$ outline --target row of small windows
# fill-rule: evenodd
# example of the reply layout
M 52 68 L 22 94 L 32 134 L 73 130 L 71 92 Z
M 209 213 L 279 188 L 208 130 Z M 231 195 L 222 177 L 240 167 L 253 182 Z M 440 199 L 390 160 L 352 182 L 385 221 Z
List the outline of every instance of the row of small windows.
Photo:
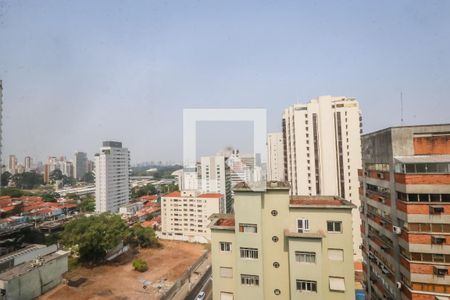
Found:
M 398 200 L 409 202 L 450 202 L 450 194 L 427 194 L 429 193 L 423 194 L 415 194 L 398 192 L 397 195 Z

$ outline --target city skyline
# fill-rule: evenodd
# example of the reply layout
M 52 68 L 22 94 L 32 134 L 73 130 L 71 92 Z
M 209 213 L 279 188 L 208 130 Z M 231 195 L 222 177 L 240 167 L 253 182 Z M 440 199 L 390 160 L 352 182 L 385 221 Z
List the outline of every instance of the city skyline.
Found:
M 0 77 L 3 81 L 4 123 L 4 154 L 28 155 L 42 160 L 50 153 L 72 154 L 81 147 L 88 153 L 95 153 L 99 141 L 111 139 L 124 141 L 132 153 L 132 163 L 148 160 L 181 160 L 182 128 L 182 112 L 184 108 L 266 108 L 268 112 L 268 132 L 281 132 L 281 116 L 284 108 L 323 95 L 356 97 L 361 104 L 364 133 L 400 124 L 400 92 L 404 92 L 404 125 L 447 122 L 449 83 L 450 20 L 444 16 L 450 3 L 438 0 L 432 4 L 406 1 L 375 3 L 336 3 L 332 1 L 317 3 L 272 3 L 248 2 L 206 3 L 142 3 L 131 6 L 117 2 L 113 4 L 99 1 L 86 8 L 86 3 L 32 3 L 6 2 L 1 5 L 0 35 L 9 42 L 0 44 Z M 170 142 L 171 147 L 154 147 L 155 141 Z M 247 138 L 242 134 L 241 141 Z

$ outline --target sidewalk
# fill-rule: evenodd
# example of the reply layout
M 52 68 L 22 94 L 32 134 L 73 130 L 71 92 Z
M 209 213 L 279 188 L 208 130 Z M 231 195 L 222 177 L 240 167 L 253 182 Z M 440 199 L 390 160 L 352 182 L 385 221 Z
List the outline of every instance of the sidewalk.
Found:
M 194 287 L 198 284 L 205 273 L 208 270 L 211 265 L 211 258 L 208 254 L 208 258 L 201 263 L 192 273 L 189 280 L 182 286 L 181 287 L 172 299 L 175 300 L 184 300 L 189 294 Z

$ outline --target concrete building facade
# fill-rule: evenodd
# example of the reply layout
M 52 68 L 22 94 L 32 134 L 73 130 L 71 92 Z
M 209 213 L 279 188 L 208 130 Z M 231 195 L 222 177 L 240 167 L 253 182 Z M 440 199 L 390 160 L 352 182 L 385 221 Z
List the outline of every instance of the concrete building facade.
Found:
M 290 182 L 292 195 L 337 195 L 350 201 L 358 207 L 360 203 L 358 192 L 358 170 L 361 166 L 361 146 L 360 137 L 362 125 L 358 101 L 353 98 L 328 96 L 321 96 L 305 104 L 295 104 L 284 111 L 282 124 L 285 154 L 285 178 Z M 353 231 L 355 260 L 361 260 L 361 240 L 359 229 L 361 223 L 359 213 L 354 210 L 353 217 Z
M 253 191 L 243 184 L 235 190 L 235 214 L 216 215 L 211 217 L 211 240 L 213 287 L 213 299 L 342 299 L 354 299 L 355 295 L 352 241 L 352 210 L 356 207 L 349 202 L 338 197 L 330 196 L 290 196 L 288 185 L 278 182 L 271 182 L 265 192 Z
M 392 127 L 362 136 L 363 167 L 359 172 L 361 185 L 360 189 L 363 245 L 363 257 L 364 283 L 368 299 L 390 299 L 439 300 L 450 299 L 450 278 L 449 274 L 450 258 L 450 124 L 437 125 Z
M 95 168 L 96 174 L 95 178 L 96 188 L 96 212 L 118 212 L 119 208 L 125 205 L 129 202 L 130 192 L 129 174 L 130 170 L 130 157 L 128 149 L 122 147 L 122 142 L 105 141 L 99 153 L 95 154 Z
M 224 195 L 217 193 L 201 193 L 197 191 L 183 191 L 179 192 L 172 192 L 161 197 L 161 238 L 166 239 L 181 240 L 193 242 L 208 243 L 211 238 L 210 228 L 208 228 L 209 218 L 212 214 L 224 213 L 226 208 L 226 201 Z
M 75 152 L 74 163 L 74 176 L 77 180 L 81 180 L 83 177 L 88 171 L 88 164 L 87 153 L 83 152 Z
M 204 193 L 218 193 L 224 195 L 226 203 L 226 211 L 230 212 L 232 208 L 232 194 L 231 183 L 230 170 L 226 163 L 226 156 L 216 155 L 218 156 L 209 156 L 201 157 L 201 163 L 200 161 L 201 171 L 201 191 Z
M 284 157 L 283 136 L 283 132 L 277 133 L 269 133 L 267 139 L 267 181 L 285 181 L 285 172 L 284 165 L 285 161 Z

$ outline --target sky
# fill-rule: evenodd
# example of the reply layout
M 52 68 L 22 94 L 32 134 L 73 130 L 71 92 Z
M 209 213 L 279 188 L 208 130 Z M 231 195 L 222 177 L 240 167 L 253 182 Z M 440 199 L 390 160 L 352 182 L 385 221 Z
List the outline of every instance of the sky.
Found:
M 267 123 L 269 132 L 281 131 L 281 116 L 284 109 L 297 102 L 306 102 L 320 95 L 352 96 L 358 98 L 362 112 L 364 133 L 400 124 L 400 92 L 403 92 L 405 124 L 450 123 L 450 1 L 192 1 L 41 1 L 0 1 L 0 77 L 3 81 L 3 158 L 15 153 L 21 161 L 26 154 L 43 161 L 50 155 L 65 155 L 70 159 L 77 150 L 88 152 L 91 159 L 103 140 L 119 140 L 130 150 L 133 163 L 148 161 L 182 161 L 182 117 L 184 108 L 267 108 Z M 226 146 L 236 146 L 247 151 L 253 130 L 250 123 L 228 124 L 199 124 L 198 131 L 199 153 L 212 153 Z

